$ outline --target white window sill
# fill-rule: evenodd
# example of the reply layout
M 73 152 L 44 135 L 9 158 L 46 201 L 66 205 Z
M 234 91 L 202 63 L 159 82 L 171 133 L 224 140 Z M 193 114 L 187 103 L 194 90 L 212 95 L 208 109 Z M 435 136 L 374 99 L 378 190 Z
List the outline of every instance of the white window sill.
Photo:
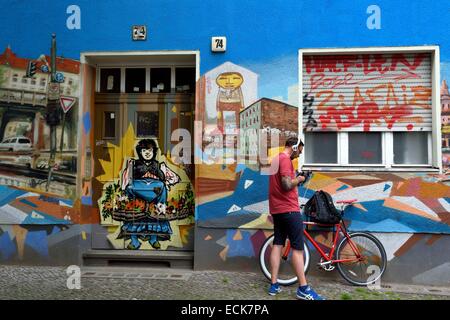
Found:
M 410 166 L 406 167 L 393 167 L 389 168 L 378 166 L 351 166 L 347 167 L 337 166 L 310 165 L 309 165 L 303 165 L 302 170 L 324 171 L 335 172 L 412 172 L 417 173 L 421 172 L 428 173 L 440 173 L 440 169 L 431 167 L 414 167 Z

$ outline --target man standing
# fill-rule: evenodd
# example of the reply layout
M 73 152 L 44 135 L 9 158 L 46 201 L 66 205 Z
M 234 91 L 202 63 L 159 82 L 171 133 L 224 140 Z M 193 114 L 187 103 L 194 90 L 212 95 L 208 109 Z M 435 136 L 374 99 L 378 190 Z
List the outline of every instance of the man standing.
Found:
M 307 283 L 304 271 L 303 246 L 303 225 L 298 200 L 298 185 L 305 181 L 305 177 L 301 176 L 296 177 L 292 161 L 299 156 L 303 149 L 304 144 L 295 137 L 289 137 L 286 142 L 284 151 L 279 154 L 272 162 L 274 168 L 279 168 L 269 177 L 269 210 L 273 218 L 274 226 L 274 236 L 273 247 L 270 258 L 271 269 L 271 283 L 269 290 L 269 295 L 275 295 L 282 291 L 277 281 L 282 249 L 288 237 L 292 250 L 292 263 L 299 282 L 299 287 L 296 294 L 297 298 L 307 300 L 324 300 L 324 298 L 317 294 Z

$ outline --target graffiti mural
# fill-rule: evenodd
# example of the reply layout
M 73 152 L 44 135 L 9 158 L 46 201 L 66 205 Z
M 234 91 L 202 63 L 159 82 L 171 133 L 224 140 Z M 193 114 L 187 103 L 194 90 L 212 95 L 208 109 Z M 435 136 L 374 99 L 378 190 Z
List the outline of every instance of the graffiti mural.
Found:
M 207 163 L 220 163 L 223 161 L 230 164 L 236 163 L 237 159 L 238 138 L 240 125 L 240 112 L 247 106 L 256 101 L 257 93 L 257 75 L 249 70 L 229 62 L 227 62 L 204 74 L 199 81 L 200 91 L 198 92 L 196 104 L 196 120 L 202 123 L 203 141 L 196 142 L 202 152 L 200 159 Z
M 353 231 L 389 232 L 415 232 L 450 233 L 450 187 L 439 180 L 445 179 L 446 175 L 434 175 L 402 173 L 383 174 L 369 173 L 360 174 L 354 173 L 316 173 L 307 189 L 299 188 L 300 203 L 305 203 L 316 190 L 323 190 L 331 194 L 334 200 L 357 199 L 358 203 L 348 210 L 349 228 Z M 203 226 L 215 225 L 234 226 L 241 228 L 271 228 L 266 188 L 268 177 L 247 168 L 240 171 L 240 178 L 232 195 L 207 203 L 203 203 L 198 206 L 199 216 L 199 224 Z
M 450 284 L 448 273 L 449 264 L 448 257 L 441 253 L 448 251 L 449 241 L 448 236 L 419 233 L 415 234 L 407 233 L 373 233 L 382 242 L 386 251 L 388 263 L 387 271 L 383 277 L 384 282 L 445 286 Z M 203 253 L 196 258 L 195 263 L 198 270 L 206 269 L 227 270 L 232 270 L 240 272 L 253 272 L 259 269 L 258 258 L 260 249 L 265 239 L 272 234 L 272 230 L 250 229 L 245 230 L 229 228 L 202 228 L 198 230 L 199 248 Z M 312 236 L 322 250 L 329 250 L 332 243 L 332 234 L 325 231 L 313 231 Z M 316 268 L 310 268 L 309 276 L 329 276 L 324 270 Z M 318 254 L 313 251 L 317 250 L 310 244 L 312 254 L 313 263 L 318 263 Z M 336 271 L 330 273 L 337 275 Z
M 17 56 L 8 46 L 0 57 L 0 184 L 32 189 L 47 192 L 60 196 L 75 199 L 77 163 L 77 140 L 79 80 L 79 62 L 69 59 L 57 58 L 56 64 L 57 70 L 62 79 L 59 85 L 59 96 L 74 102 L 68 109 L 63 111 L 62 105 L 57 107 L 58 124 L 55 129 L 57 150 L 51 150 L 51 130 L 46 118 L 50 106 L 48 94 L 50 83 L 50 74 L 48 70 L 50 57 L 43 55 L 35 59 L 22 58 Z M 27 65 L 31 61 L 35 61 L 37 72 L 31 77 L 27 77 L 26 72 Z M 49 172 L 50 160 L 52 153 L 56 160 L 52 167 L 52 176 Z
M 201 124 L 200 130 L 202 134 L 200 140 L 195 140 L 195 162 L 207 164 L 196 166 L 196 201 L 198 202 L 214 200 L 234 191 L 239 178 L 239 166 L 237 162 L 238 139 L 240 127 L 240 114 L 245 108 L 256 101 L 257 93 L 257 74 L 247 69 L 230 62 L 226 62 L 203 75 L 198 81 L 197 87 L 195 119 Z
M 318 130 L 375 131 L 381 131 L 394 129 L 408 131 L 430 131 L 431 105 L 431 79 L 425 71 L 431 64 L 429 55 L 417 53 L 408 55 L 400 54 L 384 55 L 378 54 L 329 56 L 305 56 L 303 77 L 305 97 L 308 117 L 304 119 L 306 128 L 310 130 Z M 308 110 L 314 102 L 315 115 Z
M 45 265 L 60 265 L 75 264 L 79 263 L 79 253 L 89 249 L 91 242 L 90 234 L 92 226 L 88 225 L 75 224 L 71 225 L 65 224 L 44 224 L 22 225 L 1 225 L 0 227 L 0 263 L 5 264 L 22 264 Z
M 117 234 L 109 238 L 115 247 L 120 248 L 122 240 L 127 242 L 126 248 L 133 250 L 143 248 L 164 249 L 170 246 L 181 247 L 180 226 L 192 224 L 194 216 L 194 192 L 185 172 L 173 164 L 162 155 L 158 157 L 159 149 L 154 139 L 142 139 L 135 145 L 135 156 L 124 160 L 124 167 L 117 182 L 107 185 L 103 197 L 98 201 L 103 223 L 107 225 L 110 220 L 121 224 Z
M 80 219 L 79 202 L 23 190 L 10 186 L 0 186 L 0 263 L 12 263 L 31 262 L 39 264 L 78 263 L 78 251 L 80 247 L 85 247 L 89 244 L 90 226 Z

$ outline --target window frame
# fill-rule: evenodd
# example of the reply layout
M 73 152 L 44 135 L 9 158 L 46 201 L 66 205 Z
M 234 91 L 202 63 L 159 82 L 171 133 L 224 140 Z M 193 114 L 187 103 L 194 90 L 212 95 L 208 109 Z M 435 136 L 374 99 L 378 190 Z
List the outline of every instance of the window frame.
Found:
M 413 46 L 391 47 L 365 47 L 343 48 L 306 48 L 298 50 L 298 106 L 303 106 L 303 55 L 322 54 L 320 55 L 353 54 L 367 54 L 424 53 L 431 54 L 431 82 L 432 92 L 431 96 L 432 106 L 432 131 L 428 131 L 428 164 L 419 165 L 403 164 L 393 164 L 393 131 L 382 131 L 382 156 L 383 164 L 374 164 L 360 165 L 348 163 L 348 132 L 337 132 L 338 148 L 338 164 L 317 164 L 305 163 L 305 157 L 304 153 L 308 151 L 305 145 L 305 152 L 300 155 L 300 161 L 306 169 L 321 169 L 333 171 L 416 171 L 438 172 L 442 173 L 443 168 L 442 164 L 441 131 L 441 119 L 440 86 L 439 82 L 440 72 L 440 55 L 439 46 L 433 45 L 431 46 Z M 303 128 L 303 107 L 298 107 L 298 135 L 304 142 L 305 138 Z
M 140 63 L 136 64 L 130 63 L 122 63 L 120 64 L 103 64 L 96 67 L 96 85 L 95 92 L 100 94 L 100 81 L 101 69 L 105 69 L 114 68 L 120 69 L 121 74 L 120 85 L 120 92 L 115 94 L 124 94 L 124 93 L 133 95 L 134 94 L 138 95 L 141 94 L 160 94 L 151 92 L 151 80 L 150 69 L 157 68 L 167 68 L 171 69 L 170 91 L 162 94 L 176 93 L 176 83 L 175 74 L 176 68 L 196 68 L 195 79 L 195 84 L 197 81 L 199 76 L 198 73 L 198 67 L 195 65 L 190 63 L 186 64 L 180 63 L 170 63 L 166 64 L 162 63 L 152 63 L 144 64 Z M 126 93 L 126 69 L 131 69 L 133 68 L 140 68 L 145 69 L 145 92 L 141 93 Z M 189 94 L 195 94 L 195 89 L 194 91 Z
M 427 132 L 428 152 L 428 163 L 424 164 L 395 164 L 393 155 L 394 153 L 393 132 L 377 132 L 381 134 L 381 152 L 382 162 L 378 164 L 350 164 L 348 160 L 349 145 L 348 142 L 348 134 L 353 132 L 334 132 L 337 136 L 337 148 L 338 152 L 337 156 L 338 162 L 333 164 L 329 163 L 309 163 L 302 161 L 306 167 L 333 167 L 337 168 L 341 167 L 354 168 L 382 168 L 386 169 L 405 168 L 430 168 L 432 164 L 431 149 L 431 132 Z M 302 157 L 305 152 L 308 152 L 306 143 L 305 150 L 302 154 Z M 315 133 L 319 133 L 319 131 L 312 131 L 307 134 Z

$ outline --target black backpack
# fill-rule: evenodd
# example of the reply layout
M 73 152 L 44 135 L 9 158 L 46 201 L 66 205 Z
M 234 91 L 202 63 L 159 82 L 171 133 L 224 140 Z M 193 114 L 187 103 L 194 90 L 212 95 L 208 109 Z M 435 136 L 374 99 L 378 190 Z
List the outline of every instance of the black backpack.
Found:
M 313 196 L 309 199 L 304 208 L 305 215 L 311 219 L 311 221 L 320 223 L 329 224 L 336 224 L 340 222 L 342 218 L 341 213 L 334 205 L 331 195 L 324 191 L 320 190 L 315 192 Z

